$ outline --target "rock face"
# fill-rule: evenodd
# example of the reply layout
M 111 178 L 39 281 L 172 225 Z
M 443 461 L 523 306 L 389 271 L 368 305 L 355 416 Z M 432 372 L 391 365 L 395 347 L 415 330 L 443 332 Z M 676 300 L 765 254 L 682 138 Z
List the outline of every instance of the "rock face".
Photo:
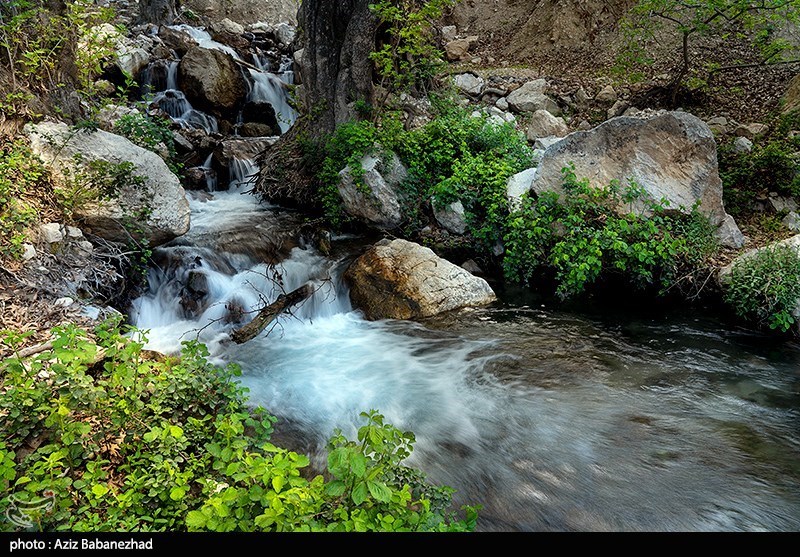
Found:
M 392 241 L 384 240 L 371 247 L 351 265 L 345 274 L 345 278 L 351 286 L 350 297 L 354 306 L 363 311 L 368 319 L 412 319 L 432 316 L 444 312 L 468 306 L 482 306 L 495 301 L 496 297 L 486 281 L 435 255 L 430 249 L 408 241 L 398 239 Z
M 407 172 L 396 155 L 392 154 L 389 160 L 385 161 L 381 158 L 369 155 L 362 158 L 361 163 L 364 173 L 360 179 L 355 179 L 349 167 L 340 171 L 341 181 L 338 187 L 345 211 L 350 215 L 363 220 L 380 228 L 389 229 L 399 226 L 403 220 L 399 200 L 395 188 L 406 176 Z
M 196 47 L 189 50 L 180 62 L 178 75 L 179 85 L 192 105 L 200 109 L 217 115 L 229 113 L 242 103 L 246 95 L 247 85 L 241 71 L 230 55 L 219 50 Z
M 608 121 L 590 131 L 574 133 L 548 148 L 543 156 L 531 186 L 537 193 L 548 191 L 562 192 L 562 169 L 573 163 L 578 179 L 587 178 L 592 187 L 606 187 L 613 180 L 619 180 L 623 185 L 632 180 L 644 189 L 647 200 L 655 201 L 668 200 L 670 208 L 687 212 L 699 201 L 699 211 L 708 216 L 714 225 L 719 226 L 727 219 L 722 199 L 722 184 L 719 176 L 716 146 L 713 134 L 703 121 L 685 112 L 665 112 L 648 118 L 620 117 Z M 620 210 L 649 213 L 645 205 L 640 199 L 630 209 L 626 203 Z
M 139 218 L 136 222 L 139 230 L 134 234 L 149 241 L 150 246 L 159 245 L 187 232 L 190 224 L 190 208 L 178 179 L 157 154 L 139 147 L 123 137 L 100 130 L 94 132 L 82 131 L 76 133 L 63 123 L 44 122 L 36 125 L 28 124 L 24 130 L 30 139 L 33 151 L 48 164 L 57 180 L 64 180 L 66 168 L 73 174 L 77 166 L 75 155 L 81 156 L 84 171 L 87 164 L 94 160 L 100 160 L 115 164 L 132 162 L 134 174 L 144 179 L 143 185 L 125 185 L 112 200 L 101 202 L 82 203 L 75 207 L 75 216 L 91 233 L 109 240 L 124 242 L 128 240 L 128 233 L 121 223 L 126 219 L 148 212 L 146 219 Z
M 800 108 L 800 74 L 797 74 L 792 80 L 782 100 L 782 113 L 787 114 Z
M 294 0 L 249 0 L 245 2 L 232 2 L 228 0 L 181 0 L 181 6 L 203 15 L 212 20 L 219 20 L 226 18 L 242 24 L 247 24 L 259 22 L 267 22 L 273 24 L 281 22 L 288 22 L 294 25 L 297 21 L 298 2 Z

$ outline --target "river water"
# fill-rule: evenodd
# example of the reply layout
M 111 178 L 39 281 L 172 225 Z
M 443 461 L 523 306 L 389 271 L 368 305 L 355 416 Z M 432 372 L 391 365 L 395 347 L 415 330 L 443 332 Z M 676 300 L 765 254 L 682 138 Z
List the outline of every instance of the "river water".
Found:
M 408 464 L 421 468 L 433 481 L 456 488 L 455 502 L 483 505 L 477 529 L 505 531 L 628 531 L 800 530 L 800 346 L 731 328 L 712 318 L 686 311 L 649 313 L 567 312 L 542 306 L 517 294 L 500 292 L 501 301 L 488 308 L 462 311 L 423 323 L 399 321 L 366 322 L 352 307 L 339 277 L 348 260 L 352 238 L 333 238 L 333 257 L 325 257 L 302 243 L 275 238 L 276 231 L 296 224 L 292 214 L 261 205 L 239 185 L 229 192 L 215 192 L 211 202 L 192 199 L 193 227 L 188 235 L 159 251 L 163 267 L 150 270 L 150 291 L 132 305 L 131 318 L 137 326 L 150 330 L 150 348 L 175 353 L 183 339 L 198 338 L 209 345 L 216 362 L 238 361 L 253 404 L 263 405 L 279 418 L 277 435 L 301 445 L 322 466 L 325 441 L 336 427 L 354 436 L 362 410 L 379 409 L 392 424 L 416 433 L 417 447 Z M 312 279 L 318 287 L 315 296 L 258 338 L 237 347 L 225 341 L 237 313 L 251 311 Z M 251 247 L 272 243 L 289 256 L 274 268 L 254 262 Z M 204 274 L 205 301 L 189 310 L 183 301 L 190 274 Z

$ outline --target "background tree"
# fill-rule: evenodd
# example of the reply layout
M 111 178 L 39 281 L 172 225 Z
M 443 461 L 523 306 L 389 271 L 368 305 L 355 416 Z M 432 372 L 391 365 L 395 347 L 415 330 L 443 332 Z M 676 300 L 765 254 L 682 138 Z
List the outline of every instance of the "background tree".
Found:
M 691 43 L 696 37 L 713 35 L 724 39 L 746 35 L 761 49 L 763 56 L 761 63 L 765 64 L 777 61 L 788 46 L 786 42 L 778 39 L 775 32 L 786 24 L 800 22 L 800 0 L 639 0 L 630 11 L 624 24 L 627 32 L 628 48 L 623 56 L 625 64 L 649 62 L 644 55 L 643 42 L 654 38 L 656 32 L 668 28 L 677 34 L 677 45 L 678 62 L 672 73 L 672 79 L 670 84 L 672 105 L 676 104 L 678 93 L 692 72 L 699 70 L 692 52 Z

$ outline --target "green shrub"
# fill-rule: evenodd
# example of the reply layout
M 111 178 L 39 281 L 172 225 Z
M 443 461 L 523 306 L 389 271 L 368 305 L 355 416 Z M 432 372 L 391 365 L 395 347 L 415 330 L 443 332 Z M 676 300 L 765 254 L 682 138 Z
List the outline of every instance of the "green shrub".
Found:
M 800 295 L 800 254 L 790 247 L 778 245 L 761 249 L 751 256 L 741 259 L 733 266 L 730 274 L 724 279 L 725 291 L 724 296 L 726 301 L 740 317 L 750 320 L 760 325 L 766 324 L 769 328 L 787 332 L 797 320 L 795 313 Z
M 276 420 L 264 410 L 247 408 L 246 391 L 236 380 L 241 371 L 234 363 L 222 368 L 209 364 L 207 348 L 196 342 L 185 342 L 180 359 L 144 352 L 142 342 L 124 337 L 116 319 L 100 326 L 92 336 L 73 326 L 55 328 L 52 349 L 26 359 L 13 356 L 0 362 L 0 512 L 26 507 L 25 516 L 33 529 L 86 531 L 265 530 L 471 530 L 475 527 L 476 509 L 466 508 L 466 519 L 458 520 L 449 510 L 451 490 L 426 484 L 421 473 L 401 465 L 412 449 L 413 436 L 384 423 L 377 411 L 365 414 L 368 423 L 359 430 L 357 443 L 336 434 L 331 441 L 329 463 L 330 481 L 303 473 L 310 459 L 268 442 Z M 1 338 L 8 352 L 14 353 L 25 336 L 6 331 Z M 4 520 L 2 528 L 15 529 L 14 523 Z
M 0 258 L 15 258 L 22 254 L 22 244 L 26 238 L 25 229 L 36 219 L 36 197 L 42 195 L 49 186 L 46 170 L 41 160 L 32 153 L 29 145 L 21 140 L 10 142 L 1 142 L 0 147 Z
M 720 149 L 720 173 L 723 183 L 724 202 L 727 210 L 734 215 L 750 213 L 757 197 L 773 191 L 786 196 L 800 197 L 800 169 L 796 153 L 799 146 L 788 140 L 780 139 L 771 141 L 762 146 L 756 145 L 750 153 L 736 153 L 729 145 Z
M 665 203 L 647 203 L 651 216 L 646 217 L 634 212 L 620 215 L 617 209 L 620 205 L 641 201 L 643 191 L 633 183 L 623 188 L 619 183 L 612 183 L 606 188 L 591 188 L 586 180 L 578 180 L 572 168 L 565 168 L 563 185 L 565 193 L 560 199 L 557 193 L 546 192 L 537 197 L 525 196 L 521 204 L 508 218 L 504 241 L 506 250 L 503 262 L 504 273 L 510 281 L 526 283 L 544 275 L 552 275 L 557 284 L 557 294 L 563 298 L 580 294 L 602 277 L 613 273 L 624 277 L 626 281 L 638 288 L 656 285 L 665 290 L 682 276 L 696 268 L 716 249 L 712 228 L 707 219 L 694 210 L 691 215 L 667 214 Z
M 138 113 L 132 113 L 122 116 L 114 125 L 114 132 L 125 137 L 137 145 L 160 155 L 162 150 L 166 148 L 168 155 L 167 165 L 177 176 L 180 171 L 180 166 L 177 162 L 177 155 L 174 142 L 174 136 L 167 119 Z

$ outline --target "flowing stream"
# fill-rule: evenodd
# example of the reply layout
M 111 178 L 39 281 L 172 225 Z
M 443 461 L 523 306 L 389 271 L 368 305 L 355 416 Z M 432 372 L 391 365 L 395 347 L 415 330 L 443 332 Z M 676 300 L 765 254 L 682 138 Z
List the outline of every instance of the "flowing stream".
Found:
M 508 302 L 484 309 L 465 311 L 421 324 L 398 321 L 368 322 L 352 309 L 339 275 L 348 259 L 348 238 L 333 238 L 335 257 L 324 257 L 303 243 L 284 239 L 278 233 L 297 224 L 291 214 L 260 204 L 238 183 L 231 191 L 215 192 L 212 201 L 192 200 L 193 228 L 181 241 L 158 251 L 170 262 L 150 271 L 150 291 L 134 303 L 131 313 L 136 325 L 150 330 L 150 348 L 175 352 L 182 340 L 196 337 L 208 343 L 216 360 L 240 362 L 253 404 L 266 406 L 310 453 L 322 464 L 325 440 L 337 426 L 352 435 L 359 425 L 359 412 L 377 408 L 396 426 L 414 431 L 418 440 L 411 462 L 435 481 L 456 487 L 458 503 L 482 503 L 481 530 L 800 530 L 800 347 L 741 331 L 724 330 L 717 321 L 702 316 L 577 314 Z M 225 342 L 227 331 L 245 314 L 277 296 L 276 278 L 287 292 L 310 280 L 318 281 L 318 292 L 290 317 L 286 315 L 270 333 L 238 347 Z M 255 262 L 248 247 L 272 242 L 289 256 L 274 268 Z M 205 302 L 198 308 L 184 302 L 191 273 L 204 275 Z
M 191 195 L 192 227 L 188 234 L 156 250 L 148 290 L 129 310 L 134 325 L 149 330 L 149 348 L 172 353 L 179 351 L 181 341 L 197 338 L 208 345 L 216 362 L 239 362 L 253 405 L 262 405 L 280 419 L 275 436 L 310 454 L 315 466 L 325 466 L 325 442 L 336 427 L 354 437 L 362 410 L 378 409 L 393 425 L 415 432 L 418 444 L 408 463 L 423 470 L 433 482 L 454 486 L 456 504 L 482 504 L 478 529 L 506 531 L 800 530 L 800 346 L 735 329 L 701 313 L 568 311 L 544 308 L 529 294 L 500 291 L 501 301 L 491 307 L 458 312 L 422 323 L 398 321 L 367 322 L 351 305 L 341 274 L 366 240 L 349 237 L 332 237 L 332 256 L 322 256 L 304 232 L 301 215 L 260 203 L 248 192 L 250 177 L 259 170 L 252 160 L 231 160 L 229 190 L 209 178 L 209 195 Z M 317 292 L 290 316 L 284 314 L 269 331 L 240 346 L 229 343 L 227 333 L 283 291 L 290 291 L 311 280 Z M 291 82 L 290 63 L 282 64 L 277 77 L 256 57 L 257 70 L 250 70 L 250 98 L 272 103 L 285 131 L 297 115 L 286 102 L 284 83 Z M 168 64 L 165 83 L 153 88 L 170 97 L 163 104 L 177 122 L 213 131 L 217 122 L 191 108 L 175 82 L 175 63 Z M 221 48 L 202 32 L 190 31 L 199 44 Z

